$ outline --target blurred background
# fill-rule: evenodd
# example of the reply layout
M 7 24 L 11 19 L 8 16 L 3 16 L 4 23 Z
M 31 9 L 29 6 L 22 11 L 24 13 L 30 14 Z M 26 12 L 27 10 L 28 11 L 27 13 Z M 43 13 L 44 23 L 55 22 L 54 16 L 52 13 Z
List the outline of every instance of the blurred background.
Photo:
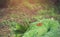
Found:
M 19 23 L 28 25 L 30 23 L 37 21 L 38 19 L 42 19 L 47 18 L 58 20 L 60 23 L 60 0 L 0 0 L 0 22 L 2 22 L 4 20 L 8 20 L 13 21 L 11 20 L 18 22 Z M 0 27 L 0 37 L 6 37 L 8 34 L 8 37 L 10 37 L 10 36 L 9 32 L 10 34 L 9 25 L 6 24 L 4 25 L 1 24 Z M 27 21 L 26 22 L 26 20 L 27 20 Z M 28 24 L 26 24 L 26 23 L 27 23 Z

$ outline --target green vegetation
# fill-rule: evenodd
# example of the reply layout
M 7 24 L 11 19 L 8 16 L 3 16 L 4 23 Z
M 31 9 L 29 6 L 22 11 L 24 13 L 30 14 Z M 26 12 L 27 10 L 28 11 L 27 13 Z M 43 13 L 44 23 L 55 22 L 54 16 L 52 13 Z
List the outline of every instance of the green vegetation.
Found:
M 57 31 L 60 31 L 60 29 L 58 29 L 59 25 L 59 23 L 57 21 L 49 19 L 44 19 L 39 21 L 38 21 L 31 24 L 30 26 L 24 34 L 24 36 L 23 37 L 59 37 L 59 34 L 60 32 Z M 38 23 L 42 23 L 42 26 L 37 26 Z M 55 36 L 55 35 L 56 35 L 57 36 Z
M 0 26 L 2 26 L 2 25 L 9 25 L 9 29 L 10 29 L 10 35 L 11 37 L 59 37 L 60 36 L 60 13 L 59 13 L 60 12 L 60 6 L 58 5 L 56 6 L 51 3 L 46 1 L 46 4 L 43 3 L 41 2 L 40 4 L 40 1 L 37 2 L 37 0 L 33 0 L 33 1 L 36 1 L 36 4 L 31 4 L 31 3 L 27 2 L 27 0 L 24 1 L 21 5 L 19 4 L 19 5 L 17 5 L 14 7 L 14 4 L 13 7 L 11 9 L 9 9 L 10 7 L 8 9 L 6 9 L 6 11 L 5 11 L 5 9 L 0 10 L 0 18 L 2 18 L 3 19 L 2 22 L 0 22 Z M 8 12 L 10 14 L 6 15 L 6 13 L 5 12 Z M 3 2 L 0 1 L 1 3 Z M 48 3 L 50 3 L 49 5 Z M 7 19 L 5 19 L 6 17 Z M 10 13 L 11 12 L 11 14 Z M 32 0 L 31 0 L 32 1 Z M 11 1 L 12 2 L 12 1 Z M 26 2 L 25 2 L 26 1 Z M 12 4 L 12 3 L 11 3 Z M 4 5 L 3 5 L 4 6 Z M 16 7 L 16 8 L 15 8 Z M 21 9 L 20 8 L 21 8 Z M 34 14 L 35 13 L 35 14 Z M 57 20 L 57 21 L 56 21 Z
M 22 25 L 22 24 L 19 23 L 14 21 L 5 20 L 1 23 L 4 24 L 8 24 L 10 27 L 11 32 L 11 36 L 18 37 L 49 37 L 47 36 L 51 37 L 57 37 L 58 36 L 59 37 L 59 30 L 60 32 L 59 26 L 60 28 L 58 21 L 57 21 L 53 19 L 54 20 L 50 19 L 43 19 L 38 21 L 37 19 L 37 21 L 30 24 L 31 23 L 27 24 L 28 26 L 27 27 Z M 26 20 L 25 22 L 27 22 Z M 39 25 L 38 26 L 38 24 L 39 24 Z M 56 35 L 57 36 L 55 36 L 55 35 Z

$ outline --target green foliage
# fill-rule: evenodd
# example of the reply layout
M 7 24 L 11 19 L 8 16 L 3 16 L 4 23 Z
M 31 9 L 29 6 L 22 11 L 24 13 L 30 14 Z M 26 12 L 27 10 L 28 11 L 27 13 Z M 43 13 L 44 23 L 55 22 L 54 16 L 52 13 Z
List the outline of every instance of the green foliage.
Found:
M 58 32 L 60 29 L 58 29 L 59 25 L 59 23 L 57 21 L 49 19 L 45 19 L 38 21 L 31 24 L 29 28 L 27 30 L 23 37 L 56 37 L 58 36 L 59 37 L 58 34 L 59 36 Z M 42 23 L 42 26 L 37 26 L 38 23 Z M 55 35 L 56 35 L 57 36 L 55 36 Z
M 57 37 L 58 36 L 59 37 L 60 31 L 59 33 L 60 29 L 57 29 L 60 27 L 58 21 L 57 21 L 53 19 L 44 19 L 40 20 L 40 19 L 35 22 L 34 22 L 30 24 L 29 21 L 31 21 L 26 19 L 24 20 L 25 24 L 24 22 L 25 25 L 24 26 L 21 24 L 15 21 L 11 21 L 7 20 L 2 21 L 2 24 L 6 24 L 10 26 L 11 34 L 12 35 L 15 37 L 49 37 L 47 36 L 51 37 Z M 42 23 L 42 25 L 41 26 L 37 26 L 38 23 Z M 25 26 L 26 24 L 26 28 Z M 55 35 L 56 36 L 54 36 L 54 35 Z
M 2 24 L 8 24 L 10 26 L 11 34 L 12 35 L 15 37 L 22 36 L 22 35 L 26 30 L 26 28 L 22 25 L 21 24 L 14 21 L 4 20 L 3 22 L 2 20 Z

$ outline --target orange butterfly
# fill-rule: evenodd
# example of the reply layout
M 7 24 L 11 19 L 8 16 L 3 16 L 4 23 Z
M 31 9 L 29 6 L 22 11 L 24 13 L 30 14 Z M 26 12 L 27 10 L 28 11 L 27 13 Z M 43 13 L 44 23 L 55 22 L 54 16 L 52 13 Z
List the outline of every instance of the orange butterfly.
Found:
M 42 23 L 38 23 L 37 26 L 42 26 Z

